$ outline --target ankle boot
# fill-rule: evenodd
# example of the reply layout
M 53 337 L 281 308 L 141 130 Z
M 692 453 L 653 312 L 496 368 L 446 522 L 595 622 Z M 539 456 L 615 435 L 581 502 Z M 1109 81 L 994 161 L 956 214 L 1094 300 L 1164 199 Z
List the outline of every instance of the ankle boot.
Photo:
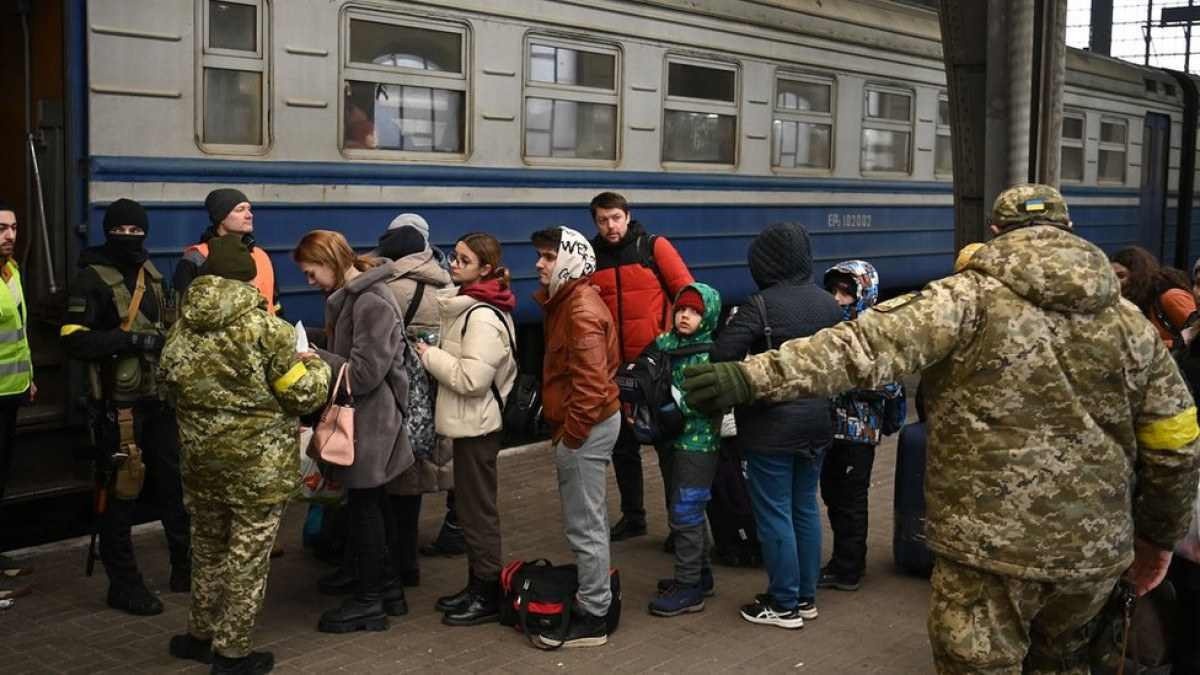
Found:
M 273 670 L 274 662 L 273 652 L 252 652 L 246 656 L 238 658 L 225 657 L 219 654 L 214 654 L 212 666 L 210 672 L 214 674 L 231 675 L 263 675 Z
M 385 613 L 389 616 L 396 617 L 406 615 L 408 610 L 404 588 L 405 584 L 402 576 L 394 579 L 386 585 L 382 593 L 381 598 Z
M 476 587 L 478 582 L 472 573 L 469 572 L 467 584 L 463 589 L 453 594 L 439 597 L 436 602 L 435 607 L 437 611 L 445 613 L 462 611 L 469 602 L 470 596 Z
M 388 629 L 388 618 L 383 605 L 381 593 L 360 592 L 348 598 L 339 606 L 323 612 L 318 623 L 318 631 L 328 633 L 347 633 L 361 630 L 374 631 L 382 631 Z
M 344 595 L 353 592 L 358 583 L 358 579 L 351 568 L 343 565 L 332 572 L 319 578 L 317 582 L 319 592 L 324 595 Z
M 442 620 L 444 624 L 452 626 L 470 626 L 499 621 L 499 579 L 477 580 L 476 588 L 470 593 L 466 606 L 460 610 L 446 613 Z

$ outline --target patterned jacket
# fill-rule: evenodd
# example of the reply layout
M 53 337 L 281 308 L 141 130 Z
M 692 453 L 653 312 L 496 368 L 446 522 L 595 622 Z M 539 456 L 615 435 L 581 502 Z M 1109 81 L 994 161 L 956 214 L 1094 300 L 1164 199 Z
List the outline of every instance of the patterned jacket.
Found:
M 1119 284 L 1102 251 L 1083 239 L 1053 226 L 1033 225 L 1007 232 L 979 251 L 962 273 L 930 283 L 923 290 L 882 304 L 864 316 L 752 358 L 742 365 L 756 396 L 772 400 L 839 393 L 855 387 L 870 388 L 920 370 L 928 388 L 929 450 L 926 487 L 929 545 L 939 555 L 998 574 L 1036 580 L 1116 577 L 1132 562 L 1134 535 L 1168 551 L 1186 531 L 1197 482 L 1197 414 L 1187 387 L 1157 333 L 1136 307 L 1120 298 Z
M 696 344 L 712 342 L 712 332 L 719 319 L 721 311 L 721 299 L 717 290 L 703 283 L 692 283 L 681 289 L 680 294 L 689 287 L 695 290 L 703 297 L 704 311 L 699 328 L 691 336 L 682 336 L 672 330 L 657 337 L 654 344 L 660 350 L 672 350 Z M 684 428 L 679 437 L 672 441 L 672 448 L 693 452 L 716 452 L 719 446 L 719 428 L 714 427 L 714 420 L 708 416 L 689 408 L 680 394 L 677 401 L 684 416 Z M 672 358 L 672 383 L 677 391 L 682 391 L 683 371 L 686 367 L 700 363 L 707 363 L 711 358 L 706 352 Z
M 182 450 L 182 481 L 189 495 L 199 499 L 237 505 L 282 503 L 292 494 L 299 482 L 298 416 L 314 411 L 327 401 L 330 377 L 329 365 L 319 359 L 296 360 L 294 327 L 266 312 L 265 301 L 254 287 L 243 282 L 206 275 L 194 279 L 181 309 L 181 319 L 169 332 L 160 363 L 160 376 L 176 402 Z

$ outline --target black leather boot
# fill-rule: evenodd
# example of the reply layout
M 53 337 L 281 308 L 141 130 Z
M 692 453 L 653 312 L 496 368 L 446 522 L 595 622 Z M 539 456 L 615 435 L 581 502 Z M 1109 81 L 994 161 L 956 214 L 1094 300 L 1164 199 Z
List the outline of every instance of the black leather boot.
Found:
M 246 656 L 238 658 L 225 657 L 214 653 L 211 674 L 238 675 L 263 675 L 274 669 L 274 657 L 272 652 L 252 652 Z
M 475 589 L 478 583 L 473 574 L 469 573 L 467 585 L 462 589 L 456 593 L 438 598 L 435 604 L 435 609 L 440 612 L 446 613 L 457 612 L 463 610 L 469 602 L 470 596 Z
M 404 588 L 407 584 L 404 581 L 403 576 L 395 578 L 385 586 L 381 597 L 385 613 L 389 616 L 396 617 L 406 615 L 408 610 Z
M 455 626 L 469 626 L 499 621 L 499 579 L 477 580 L 476 589 L 469 594 L 469 598 L 465 607 L 458 611 L 448 612 L 444 615 L 442 622 L 446 625 Z
M 342 604 L 321 614 L 318 624 L 318 631 L 328 633 L 347 633 L 361 630 L 374 631 L 382 631 L 388 629 L 388 618 L 383 605 L 381 592 L 368 593 L 360 592 L 344 600 Z

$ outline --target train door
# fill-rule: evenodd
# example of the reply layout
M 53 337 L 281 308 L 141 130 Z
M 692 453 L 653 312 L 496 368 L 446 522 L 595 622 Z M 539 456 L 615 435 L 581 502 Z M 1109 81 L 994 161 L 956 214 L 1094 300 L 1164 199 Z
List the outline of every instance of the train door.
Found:
M 1170 125 L 1169 115 L 1151 112 L 1146 114 L 1143 130 L 1143 147 L 1139 218 L 1140 244 L 1153 253 L 1161 260 L 1168 261 L 1165 237 L 1165 224 Z

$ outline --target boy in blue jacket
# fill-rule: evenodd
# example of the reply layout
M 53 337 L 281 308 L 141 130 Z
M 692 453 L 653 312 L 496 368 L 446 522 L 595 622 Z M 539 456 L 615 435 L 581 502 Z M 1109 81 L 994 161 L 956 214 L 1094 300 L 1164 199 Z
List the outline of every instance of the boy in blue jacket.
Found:
M 824 460 L 821 472 L 821 495 L 826 506 L 834 539 L 832 557 L 822 570 L 817 587 L 848 591 L 858 590 L 865 570 L 868 523 L 868 494 L 876 446 L 885 434 L 895 433 L 904 421 L 906 410 L 903 387 L 898 383 L 890 383 L 878 390 L 853 390 L 833 399 L 834 441 Z M 853 320 L 871 308 L 878 299 L 879 279 L 875 268 L 865 261 L 851 260 L 839 263 L 825 271 L 824 286 L 842 306 L 845 320 Z

